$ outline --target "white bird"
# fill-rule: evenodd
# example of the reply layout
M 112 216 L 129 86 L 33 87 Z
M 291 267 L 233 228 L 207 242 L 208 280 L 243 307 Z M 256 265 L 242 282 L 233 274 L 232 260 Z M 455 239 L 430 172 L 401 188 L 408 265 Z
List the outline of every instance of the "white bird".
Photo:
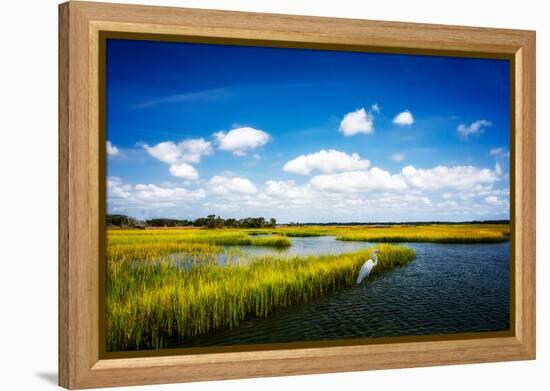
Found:
M 374 260 L 370 259 L 365 262 L 361 268 L 357 279 L 357 285 L 358 285 L 367 277 L 368 277 L 372 270 L 377 264 L 378 262 L 377 254 L 379 251 L 378 249 L 374 249 L 371 254 L 371 258 L 375 259 Z

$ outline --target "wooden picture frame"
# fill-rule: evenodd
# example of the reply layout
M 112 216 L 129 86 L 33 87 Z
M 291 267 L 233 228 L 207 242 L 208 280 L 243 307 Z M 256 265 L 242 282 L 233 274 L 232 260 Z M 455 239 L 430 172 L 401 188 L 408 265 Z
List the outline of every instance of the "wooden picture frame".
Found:
M 80 2 L 71 2 L 59 5 L 59 384 L 69 389 L 304 374 L 531 359 L 535 357 L 535 32 L 529 31 L 266 14 L 160 7 Z M 296 47 L 381 52 L 507 58 L 511 60 L 512 102 L 511 178 L 512 256 L 512 279 L 513 321 L 510 335 L 471 339 L 428 340 L 359 345 L 163 356 L 104 359 L 100 353 L 100 322 L 99 297 L 103 284 L 98 260 L 104 252 L 99 234 L 105 218 L 101 216 L 101 193 L 106 190 L 100 175 L 104 172 L 104 137 L 101 133 L 103 116 L 99 97 L 100 49 L 99 36 L 104 32 L 161 35 L 183 40 L 225 42 L 283 47 Z

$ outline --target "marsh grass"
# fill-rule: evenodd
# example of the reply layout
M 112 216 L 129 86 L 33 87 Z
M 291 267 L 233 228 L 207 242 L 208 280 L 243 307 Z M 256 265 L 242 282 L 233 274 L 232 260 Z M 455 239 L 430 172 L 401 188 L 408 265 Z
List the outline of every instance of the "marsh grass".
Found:
M 124 243 L 110 242 L 107 248 L 107 261 L 134 261 L 159 259 L 169 254 L 180 253 L 193 258 L 202 258 L 209 259 L 223 250 L 222 246 L 205 243 L 169 242 L 126 242 Z
M 130 242 L 135 244 L 142 243 L 160 242 L 169 244 L 181 242 L 207 244 L 215 246 L 225 246 L 254 245 L 263 246 L 286 247 L 292 244 L 288 237 L 304 237 L 335 236 L 338 240 L 349 241 L 400 242 L 470 243 L 490 243 L 508 241 L 510 237 L 510 224 L 465 224 L 443 225 L 434 224 L 430 225 L 343 226 L 317 226 L 268 228 L 248 230 L 240 229 L 156 229 L 134 230 L 108 230 L 108 240 L 118 243 Z
M 276 235 L 265 237 L 252 237 L 242 230 L 173 229 L 157 229 L 135 230 L 130 229 L 120 230 L 107 230 L 108 257 L 117 259 L 121 257 L 137 259 L 149 259 L 153 257 L 177 252 L 198 254 L 203 253 L 218 253 L 222 251 L 224 246 L 261 246 L 284 247 L 291 246 L 291 241 L 283 235 Z
M 286 237 L 282 235 L 273 235 L 275 236 L 255 237 L 251 238 L 251 242 L 250 245 L 259 246 L 284 247 L 288 247 L 292 245 L 292 242 Z
M 447 225 L 433 224 L 431 225 L 404 225 L 352 226 L 316 226 L 294 227 L 282 227 L 278 229 L 265 229 L 264 233 L 276 233 L 290 237 L 301 237 L 334 236 L 339 240 L 346 241 L 359 241 L 388 242 L 392 243 L 401 242 L 465 243 L 492 243 L 509 241 L 510 233 L 510 224 L 451 224 Z M 257 235 L 263 231 L 256 231 Z
M 182 340 L 223 327 L 236 327 L 242 320 L 254 317 L 266 317 L 276 309 L 299 303 L 305 303 L 332 291 L 353 285 L 362 264 L 370 257 L 371 249 L 348 254 L 312 256 L 299 256 L 287 258 L 263 256 L 248 264 L 220 266 L 210 263 L 197 263 L 191 269 L 181 269 L 167 258 L 164 262 L 131 262 L 127 260 L 112 260 L 108 263 L 107 284 L 107 335 L 108 351 L 114 351 L 166 347 L 168 340 Z M 379 247 L 379 265 L 373 271 L 373 275 L 410 262 L 415 256 L 414 250 L 401 246 L 384 244 Z
M 390 227 L 382 229 L 378 228 L 365 228 L 360 231 L 350 231 L 337 235 L 337 240 L 348 241 L 398 242 L 422 242 L 467 244 L 484 243 L 493 243 L 509 241 L 509 225 L 428 225 L 426 226 L 404 226 Z
M 220 328 L 235 327 L 243 320 L 255 317 L 265 317 L 278 308 L 307 302 L 332 291 L 353 285 L 360 267 L 370 255 L 370 249 L 348 254 L 286 257 L 270 256 L 248 259 L 240 255 L 238 246 L 260 246 L 285 247 L 292 245 L 290 237 L 335 236 L 339 241 L 397 242 L 484 243 L 508 241 L 511 227 L 505 224 L 464 225 L 320 226 L 271 228 L 250 230 L 234 229 L 179 229 L 107 230 L 107 350 L 112 351 L 165 348 L 169 341 L 185 340 Z M 406 247 L 389 244 L 380 244 L 379 266 L 373 270 L 373 275 L 407 263 L 415 257 L 414 251 Z M 229 259 L 225 266 L 218 265 L 218 257 L 223 251 Z M 186 264 L 181 267 L 182 258 Z

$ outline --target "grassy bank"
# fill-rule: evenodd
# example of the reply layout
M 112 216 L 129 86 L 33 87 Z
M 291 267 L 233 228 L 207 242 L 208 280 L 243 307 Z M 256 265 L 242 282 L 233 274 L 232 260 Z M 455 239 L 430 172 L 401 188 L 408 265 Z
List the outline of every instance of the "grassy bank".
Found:
M 182 340 L 223 327 L 236 327 L 240 321 L 253 317 L 266 317 L 275 309 L 309 301 L 326 293 L 354 284 L 359 269 L 370 254 L 370 250 L 338 255 L 300 256 L 282 259 L 277 256 L 266 256 L 251 262 L 242 258 L 238 247 L 230 250 L 226 246 L 261 246 L 286 247 L 292 244 L 290 237 L 334 236 L 343 241 L 469 243 L 503 242 L 509 240 L 510 228 L 508 224 L 487 224 L 435 225 L 347 226 L 318 226 L 253 229 L 116 229 L 107 231 L 107 335 L 108 349 L 112 351 L 165 347 L 169 341 Z M 374 274 L 405 264 L 415 257 L 414 251 L 402 246 L 384 244 L 378 246 L 381 251 L 379 264 L 374 270 Z M 224 267 L 218 266 L 217 262 L 222 252 L 237 260 Z M 184 267 L 177 267 L 177 258 L 185 260 Z
M 184 339 L 222 327 L 236 327 L 242 320 L 252 317 L 265 317 L 278 308 L 309 301 L 326 293 L 354 284 L 360 267 L 370 257 L 370 250 L 363 250 L 355 253 L 325 256 L 294 257 L 282 260 L 276 257 L 263 257 L 250 264 L 221 267 L 211 263 L 197 263 L 195 267 L 185 270 L 178 268 L 166 258 L 160 262 L 143 261 L 139 262 L 131 261 L 126 258 L 111 258 L 108 263 L 107 286 L 107 336 L 108 350 L 113 351 L 144 348 L 165 348 L 168 339 Z M 414 251 L 406 247 L 386 244 L 379 246 L 379 265 L 373 270 L 373 274 L 380 273 L 399 265 L 405 265 L 415 257 Z
M 167 251 L 162 249 L 163 244 L 169 247 L 184 247 L 183 243 L 190 244 L 217 246 L 259 246 L 288 247 L 292 244 L 288 237 L 304 237 L 335 236 L 338 240 L 349 241 L 400 242 L 470 243 L 491 243 L 508 241 L 510 236 L 510 224 L 472 224 L 438 225 L 429 225 L 351 226 L 322 226 L 288 227 L 257 229 L 147 229 L 142 230 L 126 229 L 108 230 L 108 241 L 119 244 L 127 244 L 131 247 L 139 247 L 158 246 L 161 255 Z M 261 236 L 265 234 L 270 236 Z
M 265 229 L 263 232 L 283 235 L 290 237 L 336 236 L 337 240 L 348 241 L 397 242 L 423 242 L 446 243 L 489 243 L 504 242 L 509 240 L 510 232 L 510 224 L 470 224 L 442 225 L 435 224 L 431 225 L 416 225 L 340 226 L 315 226 L 293 227 L 283 227 L 275 229 Z M 263 231 L 255 230 L 256 234 Z
M 208 254 L 215 254 L 222 251 L 222 246 L 260 246 L 283 247 L 291 246 L 291 241 L 286 237 L 282 235 L 251 237 L 245 231 L 232 229 L 147 229 L 143 230 L 129 229 L 107 230 L 108 254 L 108 259 L 150 259 L 172 253 L 183 253 L 195 255 Z
M 491 243 L 504 242 L 509 240 L 509 226 L 493 225 L 458 225 L 454 226 L 440 225 L 431 225 L 427 226 L 418 226 L 412 227 L 404 226 L 381 228 L 365 228 L 359 231 L 350 231 L 337 235 L 337 240 L 348 241 L 394 242 L 422 242 L 445 243 Z

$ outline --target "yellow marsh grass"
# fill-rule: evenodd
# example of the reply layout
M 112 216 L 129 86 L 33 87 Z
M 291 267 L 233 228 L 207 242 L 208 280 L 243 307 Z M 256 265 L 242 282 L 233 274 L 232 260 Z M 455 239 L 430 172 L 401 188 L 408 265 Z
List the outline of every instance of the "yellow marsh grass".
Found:
M 172 242 L 205 243 L 216 245 L 253 245 L 276 246 L 291 246 L 291 241 L 281 235 L 277 235 L 266 237 L 251 237 L 245 230 L 235 229 L 187 229 L 182 229 L 111 229 L 107 231 L 108 240 L 120 243 L 126 242 L 137 243 L 164 242 L 162 243 Z
M 108 264 L 107 285 L 107 342 L 109 351 L 115 351 L 166 347 L 168 341 L 181 340 L 222 327 L 236 327 L 242 320 L 253 317 L 266 317 L 275 309 L 299 303 L 304 303 L 329 292 L 354 284 L 360 267 L 370 257 L 370 249 L 348 254 L 293 257 L 284 259 L 268 256 L 260 258 L 250 264 L 221 266 L 210 263 L 198 263 L 186 270 L 177 267 L 171 261 L 144 261 L 140 262 L 111 259 Z M 405 265 L 415 257 L 414 251 L 406 247 L 385 244 L 379 246 L 379 265 L 373 270 L 373 274 L 388 270 L 398 265 Z
M 396 242 L 424 242 L 447 243 L 491 243 L 508 241 L 510 234 L 510 224 L 471 224 L 435 225 L 406 225 L 372 226 L 316 226 L 294 227 L 283 227 L 276 229 L 265 229 L 264 232 L 271 232 L 293 237 L 322 236 L 336 236 L 338 240 L 351 241 Z M 254 230 L 259 234 L 262 230 Z
M 431 225 L 427 226 L 415 226 L 411 227 L 405 226 L 394 226 L 386 228 L 366 228 L 360 231 L 342 233 L 337 236 L 337 240 L 350 241 L 400 242 L 424 242 L 447 243 L 492 243 L 508 241 L 510 233 L 509 229 L 509 225 Z
M 246 232 L 238 230 L 174 229 L 148 229 L 144 230 L 130 229 L 118 230 L 107 230 L 107 256 L 109 260 L 135 260 L 152 259 L 172 253 L 183 253 L 199 257 L 203 255 L 211 256 L 222 251 L 222 246 L 247 245 L 255 245 L 279 247 L 286 247 L 291 245 L 291 241 L 285 236 L 277 235 L 266 237 L 250 237 Z
M 353 284 L 360 266 L 369 255 L 369 249 L 357 253 L 326 256 L 295 257 L 284 261 L 274 257 L 265 257 L 254 263 L 221 267 L 215 265 L 216 255 L 223 250 L 223 246 L 248 245 L 289 246 L 292 242 L 285 236 L 335 236 L 340 240 L 386 242 L 413 242 L 418 241 L 456 243 L 483 243 L 509 241 L 510 227 L 506 224 L 463 224 L 465 225 L 329 226 L 289 227 L 247 230 L 239 229 L 176 229 L 108 230 L 107 245 L 108 269 L 107 293 L 108 349 L 112 351 L 143 348 L 161 348 L 166 346 L 167 340 L 184 339 L 194 335 L 203 334 L 220 327 L 235 327 L 240 321 L 249 317 L 264 317 L 277 308 L 308 301 L 327 292 Z M 379 246 L 382 251 L 379 267 L 375 268 L 375 273 L 403 264 L 414 258 L 414 251 L 404 247 L 385 245 Z M 169 256 L 178 252 L 193 261 L 191 269 L 177 268 Z M 277 235 L 264 237 L 248 236 L 252 234 L 273 233 Z

